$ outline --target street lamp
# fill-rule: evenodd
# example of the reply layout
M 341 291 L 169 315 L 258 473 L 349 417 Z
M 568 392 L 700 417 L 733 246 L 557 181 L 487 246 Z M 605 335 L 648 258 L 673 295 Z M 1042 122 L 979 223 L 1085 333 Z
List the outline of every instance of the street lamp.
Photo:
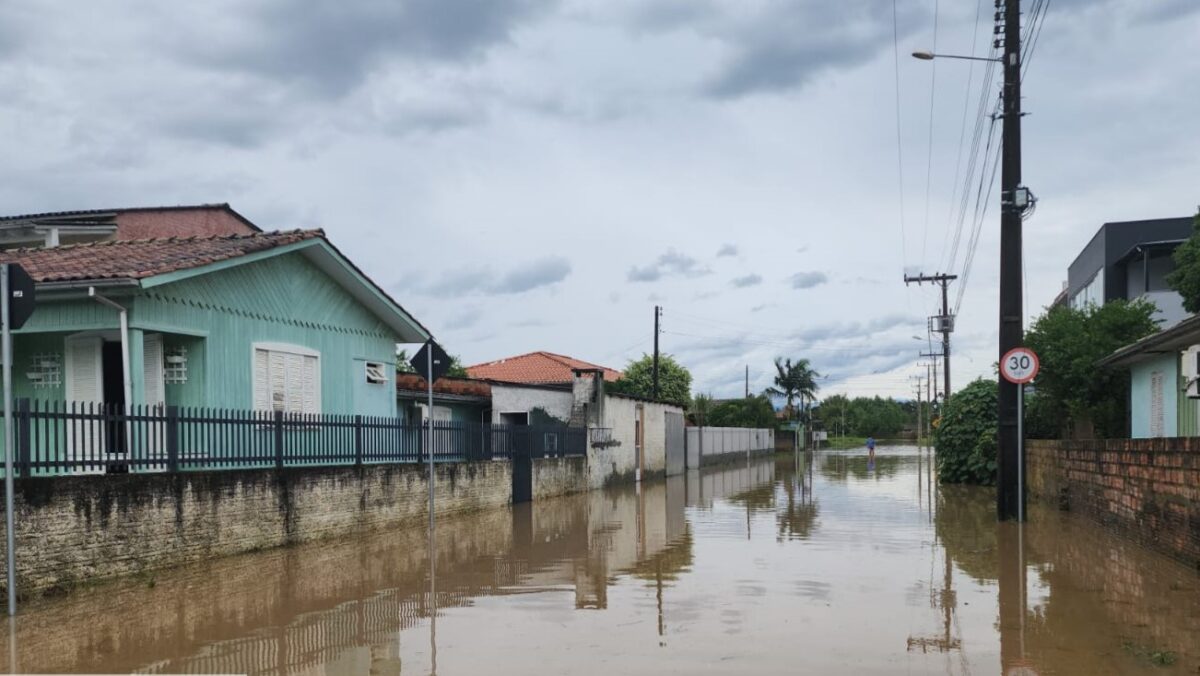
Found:
M 932 52 L 923 50 L 911 53 L 913 57 L 920 60 L 932 61 L 936 58 L 946 58 L 966 60 L 992 62 L 1000 62 L 1003 60 L 999 58 L 978 57 L 943 54 L 936 54 Z

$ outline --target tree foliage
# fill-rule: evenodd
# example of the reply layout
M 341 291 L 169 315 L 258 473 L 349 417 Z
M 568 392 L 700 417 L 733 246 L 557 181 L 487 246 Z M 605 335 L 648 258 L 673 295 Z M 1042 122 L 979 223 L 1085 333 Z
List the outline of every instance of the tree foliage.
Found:
M 1098 368 L 1097 362 L 1119 348 L 1134 342 L 1156 331 L 1158 325 L 1153 321 L 1154 305 L 1144 300 L 1114 300 L 1099 306 L 1091 305 L 1079 309 L 1063 306 L 1052 307 L 1032 325 L 1025 338 L 1025 343 L 1039 355 L 1040 371 L 1034 383 L 1039 399 L 1040 415 L 1066 424 L 1091 422 L 1101 437 L 1123 436 L 1126 422 L 1125 408 L 1129 385 L 1127 375 L 1119 370 Z
M 693 424 L 701 426 L 708 424 L 708 418 L 714 405 L 712 396 L 707 394 L 697 393 L 692 399 L 689 409 L 689 416 Z
M 684 406 L 688 405 L 691 400 L 690 391 L 692 377 L 689 371 L 668 354 L 661 354 L 659 361 L 659 400 Z M 653 385 L 653 356 L 643 354 L 642 358 L 632 361 L 627 365 L 621 378 L 605 386 L 611 391 L 623 393 L 650 399 L 654 398 Z
M 765 394 L 785 398 L 789 414 L 794 418 L 796 410 L 794 403 L 796 399 L 812 401 L 815 397 L 818 387 L 815 380 L 821 375 L 813 370 L 808 359 L 798 359 L 793 363 L 791 359 L 776 358 L 774 362 L 777 373 L 774 380 L 775 386 L 767 389 Z
M 1173 251 L 1173 258 L 1176 268 L 1166 276 L 1165 282 L 1182 295 L 1184 308 L 1190 313 L 1200 313 L 1200 207 L 1194 219 L 1192 236 Z
M 706 425 L 718 427 L 775 428 L 777 423 L 774 408 L 769 398 L 763 394 L 740 399 L 726 400 L 713 406 L 707 417 Z
M 997 401 L 997 382 L 980 378 L 953 395 L 944 406 L 941 423 L 934 432 L 938 476 L 941 482 L 990 485 L 995 483 L 997 462 Z
M 887 438 L 897 435 L 912 417 L 901 403 L 891 398 L 871 397 L 859 397 L 849 399 L 843 395 L 833 395 L 823 400 L 815 412 L 815 416 L 823 425 L 826 430 L 834 430 L 852 436 Z

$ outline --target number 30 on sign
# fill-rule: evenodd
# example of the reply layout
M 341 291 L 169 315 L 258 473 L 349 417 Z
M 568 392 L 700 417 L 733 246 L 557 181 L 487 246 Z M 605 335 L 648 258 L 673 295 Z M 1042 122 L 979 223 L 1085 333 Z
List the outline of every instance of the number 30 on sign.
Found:
M 1011 350 L 1005 354 L 1001 361 L 1001 372 L 1006 381 L 1016 384 L 1023 384 L 1031 382 L 1036 376 L 1039 370 L 1039 361 L 1037 356 L 1030 348 L 1020 347 Z

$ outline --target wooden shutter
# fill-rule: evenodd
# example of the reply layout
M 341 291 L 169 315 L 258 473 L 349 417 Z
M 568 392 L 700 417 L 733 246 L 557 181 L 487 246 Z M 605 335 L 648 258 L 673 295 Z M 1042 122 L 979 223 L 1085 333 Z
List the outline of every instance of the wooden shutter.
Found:
M 65 354 L 66 383 L 65 396 L 67 402 L 92 403 L 103 403 L 102 341 L 101 337 L 67 338 Z
M 1156 371 L 1151 374 L 1150 436 L 1155 437 L 1161 437 L 1165 436 L 1164 411 L 1164 381 L 1163 372 Z
M 161 334 L 145 334 L 143 341 L 143 360 L 145 396 L 144 403 L 150 406 L 163 406 L 165 402 L 165 392 L 163 362 L 163 343 Z
M 321 409 L 320 376 L 320 361 L 318 356 L 298 347 L 293 352 L 285 345 L 264 344 L 254 349 L 254 394 L 255 408 L 259 410 L 277 410 L 289 413 L 319 413 Z
M 253 363 L 253 408 L 258 411 L 267 411 L 272 410 L 269 371 L 269 352 L 262 349 L 255 349 Z
M 269 374 L 270 410 L 288 411 L 286 398 L 287 386 L 287 362 L 285 353 L 276 351 L 268 351 Z
M 89 405 L 101 405 L 103 401 L 102 339 L 96 336 L 77 338 L 70 338 L 65 341 L 65 394 L 68 410 L 87 411 Z M 97 421 L 68 420 L 66 427 L 66 460 L 101 459 L 105 450 L 105 437 L 103 424 Z M 76 468 L 75 473 L 83 472 Z
M 316 357 L 306 355 L 301 357 L 302 365 L 302 389 L 303 413 L 314 414 L 320 412 L 319 361 Z

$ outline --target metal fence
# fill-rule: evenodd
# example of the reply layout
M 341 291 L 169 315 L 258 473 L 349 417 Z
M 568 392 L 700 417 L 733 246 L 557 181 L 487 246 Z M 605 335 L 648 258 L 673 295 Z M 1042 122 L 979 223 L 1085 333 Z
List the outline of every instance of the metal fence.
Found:
M 431 445 L 427 438 L 428 425 L 394 418 L 353 415 L 316 415 L 167 406 L 124 406 L 20 400 L 14 405 L 16 475 L 25 477 L 75 473 L 166 472 L 199 470 L 426 462 L 431 449 L 435 463 L 507 459 L 518 453 L 536 458 L 587 454 L 587 429 L 562 426 L 526 426 L 467 422 L 433 421 Z

